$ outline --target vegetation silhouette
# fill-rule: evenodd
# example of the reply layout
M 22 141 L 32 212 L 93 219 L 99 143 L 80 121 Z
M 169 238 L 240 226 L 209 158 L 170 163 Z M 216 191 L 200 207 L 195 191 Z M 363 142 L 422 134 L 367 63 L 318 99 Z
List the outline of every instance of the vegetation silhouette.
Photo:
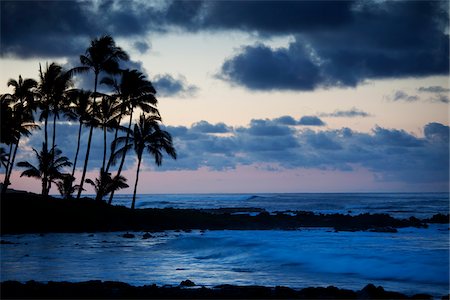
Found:
M 162 119 L 156 115 L 146 116 L 142 113 L 138 123 L 134 125 L 134 130 L 128 132 L 126 137 L 119 137 L 112 143 L 118 145 L 124 144 L 124 146 L 117 151 L 116 154 L 123 157 L 129 150 L 133 149 L 137 155 L 138 161 L 136 173 L 136 178 L 134 188 L 131 209 L 135 208 L 136 195 L 140 169 L 144 151 L 145 149 L 155 160 L 155 164 L 158 166 L 162 165 L 163 155 L 162 151 L 165 151 L 168 155 L 174 159 L 176 159 L 176 151 L 173 145 L 171 136 L 167 131 L 161 130 L 159 123 Z
M 139 172 L 144 148 L 155 157 L 155 161 L 158 166 L 162 163 L 162 150 L 175 159 L 176 153 L 169 133 L 160 129 L 161 118 L 157 106 L 156 91 L 152 84 L 140 70 L 120 69 L 120 63 L 129 60 L 128 54 L 116 44 L 112 36 L 104 35 L 91 41 L 84 55 L 80 55 L 80 66 L 67 70 L 57 63 L 46 63 L 45 68 L 39 64 L 39 82 L 33 79 L 23 79 L 20 75 L 18 80 L 10 79 L 6 85 L 14 87 L 13 94 L 1 94 L 1 128 L 0 167 L 6 169 L 1 193 L 5 193 L 9 185 L 13 167 L 20 144 L 21 137 L 29 136 L 32 130 L 41 129 L 35 121 L 35 115 L 39 116 L 39 120 L 43 125 L 43 142 L 40 151 L 33 148 L 37 164 L 27 161 L 17 163 L 18 167 L 26 168 L 20 175 L 41 179 L 43 196 L 48 196 L 53 182 L 64 199 L 71 199 L 73 194 L 77 193 L 76 198 L 80 200 L 84 183 L 92 185 L 96 192 L 96 201 L 108 196 L 110 204 L 116 190 L 128 187 L 126 178 L 121 175 L 128 150 L 134 149 L 138 159 L 138 165 L 133 200 L 131 205 L 134 209 Z M 78 122 L 77 146 L 72 164 L 57 146 L 57 123 L 63 115 L 67 120 Z M 101 129 L 103 134 L 103 148 L 102 163 L 99 167 L 99 176 L 95 179 L 85 179 L 93 141 L 93 133 L 95 128 Z M 89 128 L 84 161 L 80 179 L 77 185 L 75 175 L 80 152 L 83 127 Z M 90 72 L 94 75 L 94 91 L 78 89 L 74 85 L 74 77 Z M 138 109 L 143 113 L 132 131 L 133 115 Z M 107 131 L 114 132 L 113 143 L 109 146 L 110 152 L 108 157 Z M 105 85 L 111 92 L 102 94 L 98 89 L 99 84 Z M 110 168 L 119 162 L 116 174 L 112 176 Z M 49 118 L 52 123 L 52 131 L 51 142 L 49 136 Z M 127 126 L 120 125 L 128 115 Z M 115 151 L 119 144 L 123 148 L 119 151 Z M 64 169 L 71 166 L 71 170 L 64 173 Z
M 74 73 L 81 73 L 90 71 L 90 70 L 94 72 L 94 87 L 92 105 L 94 112 L 96 109 L 96 102 L 98 79 L 100 72 L 113 73 L 119 73 L 119 62 L 122 60 L 129 60 L 128 54 L 115 44 L 115 42 L 111 36 L 106 35 L 96 39 L 92 40 L 90 45 L 87 49 L 85 55 L 80 55 L 80 61 L 83 66 L 74 69 Z M 91 124 L 88 139 L 85 160 L 80 185 L 81 189 L 78 190 L 77 199 L 80 198 L 87 170 L 91 146 L 93 131 L 94 127 Z
M 62 178 L 61 168 L 68 167 L 72 165 L 72 164 L 67 157 L 61 155 L 63 152 L 54 146 L 49 150 L 45 142 L 42 144 L 42 148 L 40 152 L 33 148 L 38 162 L 37 166 L 32 165 L 30 162 L 26 161 L 19 162 L 16 166 L 27 168 L 26 170 L 22 172 L 21 177 L 24 176 L 37 178 L 41 180 L 42 184 L 42 195 L 47 196 L 49 192 L 50 188 L 50 182 L 56 182 L 56 180 Z
M 33 111 L 36 109 L 35 95 L 35 89 L 38 83 L 32 79 L 27 79 L 23 80 L 19 74 L 19 80 L 10 79 L 7 84 L 8 87 L 13 86 L 14 90 L 13 94 L 5 94 L 1 95 L 1 105 L 0 109 L 1 115 L 1 127 L 0 142 L 9 146 L 9 151 L 6 155 L 6 150 L 2 147 L 2 164 L 5 168 L 5 176 L 2 189 L 2 194 L 5 194 L 7 188 L 10 184 L 10 179 L 15 159 L 19 146 L 19 142 L 22 136 L 28 136 L 32 133 L 29 131 L 40 127 L 34 123 Z
M 129 120 L 126 132 L 125 144 L 128 144 L 129 138 L 131 131 L 132 119 L 133 113 L 136 108 L 140 108 L 144 112 L 153 115 L 160 116 L 158 109 L 156 108 L 157 100 L 155 96 L 156 92 L 151 82 L 145 78 L 143 74 L 137 70 L 131 70 L 127 69 L 120 73 L 120 81 L 117 85 L 115 78 L 110 77 L 103 80 L 103 83 L 115 88 L 116 94 L 122 101 L 122 109 L 118 119 L 122 119 L 125 112 L 129 115 Z M 118 170 L 116 175 L 120 176 L 124 165 L 126 154 L 126 150 L 122 154 Z M 111 154 L 106 170 L 108 171 L 110 166 L 115 158 L 112 157 L 115 152 L 116 144 L 112 142 L 111 150 Z M 114 190 L 110 196 L 108 203 L 111 204 L 114 194 Z M 115 135 L 116 140 L 118 131 L 116 130 Z

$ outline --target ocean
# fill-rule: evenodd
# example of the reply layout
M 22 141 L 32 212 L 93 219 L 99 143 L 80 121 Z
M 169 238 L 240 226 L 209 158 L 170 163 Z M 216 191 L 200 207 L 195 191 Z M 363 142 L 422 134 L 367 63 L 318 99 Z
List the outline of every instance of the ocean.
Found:
M 3 235 L 1 239 L 13 243 L 1 245 L 1 262 L 0 277 L 1 281 L 9 280 L 64 281 L 108 280 L 121 281 L 136 285 L 152 284 L 165 285 L 176 285 L 187 279 L 208 287 L 221 284 L 283 286 L 298 288 L 333 285 L 337 287 L 358 290 L 370 283 L 407 294 L 426 293 L 439 297 L 449 293 L 449 224 L 433 224 L 428 228 L 402 228 L 396 233 L 358 232 L 336 232 L 329 228 L 307 228 L 299 230 L 237 231 L 230 230 L 181 232 L 171 231 L 152 233 L 153 237 L 149 239 L 142 239 L 143 232 L 135 232 L 135 238 L 127 239 L 120 237 L 124 232 L 82 233 L 64 233 Z M 426 218 L 438 213 L 449 213 L 449 193 L 370 194 L 230 194 L 168 195 L 138 195 L 137 207 L 212 208 L 228 207 L 241 208 L 261 208 L 270 211 L 306 210 L 321 213 L 388 213 L 396 217 L 415 217 Z M 118 195 L 113 204 L 130 206 L 131 195 Z

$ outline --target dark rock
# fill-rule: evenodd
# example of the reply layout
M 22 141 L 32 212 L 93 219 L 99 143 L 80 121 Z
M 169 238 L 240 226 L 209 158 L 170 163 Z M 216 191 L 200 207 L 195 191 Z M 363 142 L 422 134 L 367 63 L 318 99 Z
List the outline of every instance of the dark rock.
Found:
M 375 227 L 377 228 L 373 228 L 368 231 L 372 232 L 389 233 L 396 233 L 399 231 L 395 228 L 391 227 Z
M 125 238 L 135 238 L 135 235 L 127 232 L 128 233 L 123 234 L 122 237 Z
M 197 285 L 192 281 L 188 279 L 183 281 L 180 284 L 180 286 L 188 287 L 192 287 Z
M 448 224 L 450 223 L 450 216 L 449 214 L 445 215 L 440 213 L 434 215 L 430 218 L 425 220 L 424 221 L 428 223 Z
M 148 239 L 153 237 L 150 233 L 146 232 L 142 237 L 142 239 Z
M 16 244 L 16 243 L 4 240 L 2 240 L 1 239 L 0 244 Z

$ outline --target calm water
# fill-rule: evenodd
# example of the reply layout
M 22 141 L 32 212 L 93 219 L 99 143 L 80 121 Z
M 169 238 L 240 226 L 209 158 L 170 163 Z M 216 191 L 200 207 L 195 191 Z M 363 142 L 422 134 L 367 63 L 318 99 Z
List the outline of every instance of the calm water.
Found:
M 297 288 L 334 285 L 341 288 L 360 289 L 370 282 L 388 289 L 410 294 L 427 293 L 439 296 L 449 293 L 449 225 L 431 225 L 429 229 L 403 228 L 397 233 L 349 232 L 333 232 L 328 229 L 308 229 L 293 231 L 250 231 L 162 232 L 149 239 L 142 239 L 143 232 L 136 232 L 136 237 L 130 240 L 121 237 L 119 232 L 110 233 L 46 234 L 3 235 L 2 239 L 15 244 L 1 244 L 1 280 L 82 281 L 95 279 L 124 281 L 134 285 L 153 284 L 179 284 L 182 280 L 189 279 L 200 285 L 235 284 L 244 285 L 255 284 L 271 286 L 282 285 Z M 385 212 L 400 216 L 412 216 L 425 217 L 439 212 L 448 213 L 448 194 L 281 194 L 237 195 L 141 195 L 138 200 L 138 207 L 260 207 L 270 211 L 283 210 L 312 210 L 318 212 Z M 122 195 L 115 204 L 128 204 L 131 197 Z

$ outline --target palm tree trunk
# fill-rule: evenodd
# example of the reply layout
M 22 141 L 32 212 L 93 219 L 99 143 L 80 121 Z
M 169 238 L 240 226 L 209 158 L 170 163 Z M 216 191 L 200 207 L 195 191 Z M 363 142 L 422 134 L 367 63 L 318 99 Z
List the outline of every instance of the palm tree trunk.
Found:
M 82 127 L 82 121 L 80 121 L 80 123 L 78 133 L 77 148 L 75 156 L 73 165 L 72 176 L 74 176 L 74 173 L 76 168 L 77 160 L 79 152 L 80 144 L 81 135 Z
M 129 138 L 129 134 L 131 127 L 132 122 L 132 118 L 133 108 L 131 108 L 130 117 L 127 134 L 126 137 L 125 146 L 128 145 Z M 126 151 L 124 151 L 124 153 L 122 155 L 121 162 L 118 169 L 117 174 L 117 176 L 120 176 L 124 163 L 126 154 Z M 108 202 L 110 205 L 114 196 L 114 191 L 112 191 Z
M 53 149 L 53 154 L 54 152 L 55 147 L 56 131 L 56 120 L 57 116 L 56 112 L 54 113 L 53 124 L 52 142 L 52 146 L 51 149 Z M 51 189 L 52 182 L 50 179 L 48 182 L 47 194 Z M 52 163 L 51 161 L 52 165 L 54 160 L 54 155 L 52 158 Z
M 42 194 L 45 198 L 48 194 L 47 189 L 47 185 L 48 179 L 47 181 L 47 176 L 48 175 L 44 174 L 42 180 Z
M 4 180 L 2 193 L 5 193 L 7 189 L 7 188 L 10 184 L 10 179 L 16 155 L 17 152 L 20 139 L 20 136 L 15 145 L 14 153 L 13 154 L 10 162 L 9 163 L 9 167 L 6 171 L 5 176 L 5 180 Z M 10 154 L 11 156 L 11 151 L 13 146 L 11 143 Z
M 137 168 L 135 184 L 134 189 L 132 202 L 131 209 L 133 209 L 135 208 L 135 204 L 137 188 L 139 176 L 140 166 L 141 164 L 142 154 L 140 155 L 138 155 L 138 164 Z
M 105 169 L 106 158 L 107 146 L 107 138 L 106 129 L 106 125 L 104 124 L 105 126 L 103 128 L 103 139 L 104 145 L 103 154 L 102 171 L 106 170 Z
M 44 137 L 45 147 L 47 151 L 48 149 L 48 112 L 47 110 L 46 115 L 44 123 Z
M 92 123 L 91 125 L 89 133 L 89 134 L 87 147 L 85 161 L 79 190 L 78 189 L 77 199 L 80 199 L 82 190 L 83 190 L 83 186 L 86 174 L 88 163 L 91 145 L 92 137 L 93 133 L 93 129 L 94 127 Z M 96 105 L 95 100 L 97 88 L 98 74 L 99 73 L 95 73 L 95 78 L 93 106 L 95 112 L 95 107 Z
M 105 172 L 107 172 L 107 174 L 112 163 L 112 159 L 115 152 L 115 144 L 113 143 L 111 147 L 111 151 L 106 168 Z M 113 141 L 115 141 L 117 139 L 119 127 L 122 116 L 120 114 L 117 126 L 115 129 L 115 132 Z
M 16 154 L 19 146 L 20 136 L 16 143 L 15 149 L 12 157 L 11 164 L 9 168 L 7 183 L 8 186 L 10 183 L 10 179 L 12 171 L 13 168 L 16 155 Z
M 56 147 L 55 146 L 56 132 L 56 118 L 57 116 L 55 112 L 53 122 L 53 129 L 52 144 L 52 148 Z
M 9 149 L 8 160 L 5 172 L 5 175 L 3 184 L 1 193 L 4 194 L 6 191 L 9 184 L 8 179 L 9 167 L 10 169 L 12 153 L 13 143 L 11 143 Z

